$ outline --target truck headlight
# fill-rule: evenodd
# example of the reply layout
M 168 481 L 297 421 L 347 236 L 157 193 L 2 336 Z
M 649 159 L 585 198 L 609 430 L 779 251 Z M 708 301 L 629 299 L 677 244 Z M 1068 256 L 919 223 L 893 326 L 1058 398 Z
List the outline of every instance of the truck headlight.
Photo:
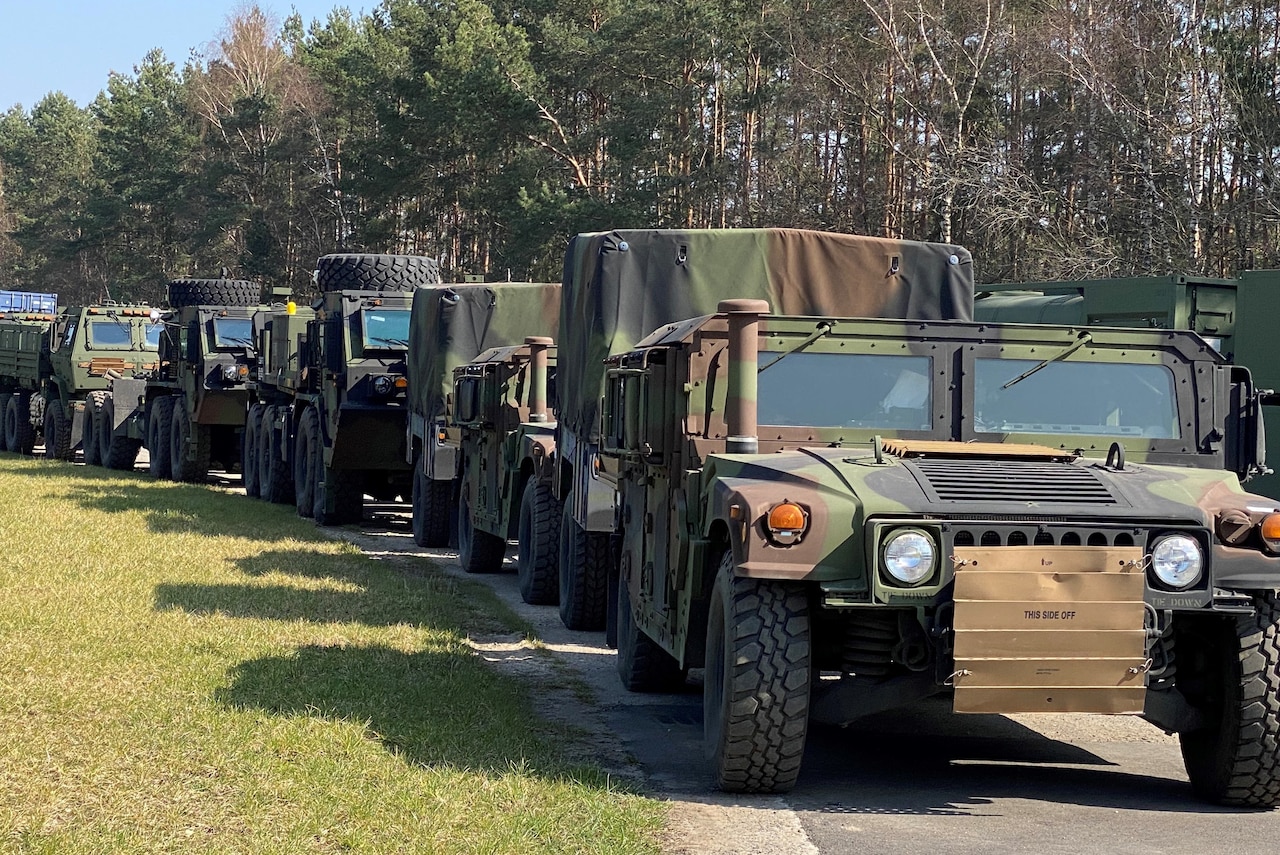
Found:
M 932 576 L 935 568 L 936 551 L 933 540 L 927 533 L 918 529 L 905 528 L 893 531 L 885 538 L 882 548 L 882 559 L 885 570 L 896 581 L 908 586 L 918 585 Z
M 1201 579 L 1204 561 L 1202 551 L 1198 542 L 1190 536 L 1179 534 L 1160 537 L 1154 544 L 1151 555 L 1152 560 L 1151 567 L 1153 573 L 1162 584 L 1173 589 L 1186 589 Z
M 389 376 L 385 375 L 381 375 L 374 378 L 372 384 L 374 393 L 380 395 L 387 395 L 391 393 L 394 385 L 394 380 Z
M 231 383 L 236 382 L 239 378 L 239 374 L 238 367 L 233 364 L 223 366 L 222 371 L 224 381 Z

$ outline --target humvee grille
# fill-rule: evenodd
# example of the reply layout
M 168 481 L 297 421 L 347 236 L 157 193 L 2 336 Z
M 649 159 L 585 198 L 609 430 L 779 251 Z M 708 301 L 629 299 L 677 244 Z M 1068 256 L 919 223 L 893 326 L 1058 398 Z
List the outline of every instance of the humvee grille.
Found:
M 932 489 L 936 501 L 949 502 L 1034 502 L 1102 505 L 1117 505 L 1117 501 L 1105 484 L 1086 468 L 1070 464 L 1006 460 L 974 461 L 970 460 L 919 458 L 903 462 L 904 466 L 914 469 L 925 484 Z

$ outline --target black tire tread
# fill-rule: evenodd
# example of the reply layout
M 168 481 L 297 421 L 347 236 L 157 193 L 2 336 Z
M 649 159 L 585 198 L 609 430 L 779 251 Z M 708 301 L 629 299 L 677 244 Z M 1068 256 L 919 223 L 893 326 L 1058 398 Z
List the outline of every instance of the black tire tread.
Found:
M 116 436 L 113 431 L 114 413 L 114 396 L 108 393 L 98 416 L 99 422 L 98 432 L 100 464 L 109 470 L 120 471 L 129 471 L 133 469 L 142 445 L 141 440 L 127 436 Z
M 686 675 L 676 659 L 649 637 L 635 622 L 628 583 L 625 579 L 619 579 L 618 598 L 617 669 L 624 688 L 634 693 L 654 693 L 675 691 L 683 685 Z
M 68 461 L 72 460 L 74 452 L 71 441 L 72 421 L 64 410 L 60 400 L 56 399 L 48 403 L 45 418 L 45 456 L 50 459 Z
M 363 470 L 336 469 L 323 465 L 322 460 L 316 467 L 317 476 L 324 479 L 323 486 L 317 484 L 314 489 L 314 519 L 318 525 L 331 526 L 358 523 L 363 520 Z
M 13 393 L 0 393 L 0 451 L 10 451 L 7 434 L 7 432 L 4 427 L 4 422 L 8 408 L 8 404 L 11 398 L 14 397 Z
M 103 460 L 101 430 L 102 417 L 108 393 L 99 389 L 88 393 L 86 397 L 83 420 L 82 433 L 82 449 L 85 466 L 101 466 Z
M 360 290 L 393 292 L 414 290 L 419 287 L 442 283 L 438 259 L 423 256 L 379 254 L 331 254 L 320 257 L 317 262 L 317 283 L 322 291 Z
M 33 400 L 44 400 L 39 396 L 32 396 L 26 393 L 15 393 L 10 399 L 5 411 L 4 420 L 4 428 L 8 450 L 31 457 L 35 444 L 36 433 L 32 424 L 30 414 Z M 12 423 L 10 420 L 12 411 Z
M 315 410 L 309 407 L 302 415 L 296 435 L 293 474 L 296 510 L 299 516 L 305 518 L 313 518 L 315 514 L 315 495 L 317 484 L 317 466 L 322 464 L 322 454 L 317 454 L 317 443 L 319 439 L 319 419 Z
M 260 486 L 258 468 L 258 434 L 261 425 L 263 404 L 255 403 L 249 409 L 241 436 L 241 457 L 242 483 L 247 497 L 254 498 L 260 497 Z
M 476 529 L 472 520 L 468 492 L 465 486 L 459 493 L 459 561 L 465 572 L 475 574 L 485 574 L 498 572 L 501 568 L 506 549 L 506 540 L 492 533 Z
M 198 305 L 237 307 L 246 307 L 258 305 L 261 301 L 262 288 L 259 284 L 248 280 L 181 278 L 169 281 L 167 290 L 169 306 L 176 308 Z
M 521 500 L 519 538 L 517 549 L 517 573 L 522 600 L 531 605 L 556 605 L 559 599 L 559 577 L 558 572 L 560 524 L 563 508 L 550 486 L 532 478 L 527 483 Z
M 571 503 L 567 503 L 562 515 L 559 556 L 559 609 L 562 623 L 571 630 L 596 631 L 604 628 L 607 614 L 609 538 L 606 533 L 586 531 L 571 517 Z
M 148 423 L 148 436 L 147 445 L 149 456 L 149 474 L 157 480 L 172 478 L 172 472 L 169 445 L 174 403 L 173 397 L 167 395 L 154 399 Z
M 430 478 L 422 469 L 422 461 L 417 461 L 415 467 L 412 501 L 413 507 L 413 531 L 415 544 L 422 548 L 444 548 L 449 545 L 450 525 L 450 509 L 453 492 L 453 480 L 443 481 Z

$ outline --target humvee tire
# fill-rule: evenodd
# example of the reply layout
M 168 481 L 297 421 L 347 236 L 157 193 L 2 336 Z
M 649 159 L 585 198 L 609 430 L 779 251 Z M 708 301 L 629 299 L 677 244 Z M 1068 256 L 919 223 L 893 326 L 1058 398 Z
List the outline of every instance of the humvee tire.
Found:
M 465 481 L 459 493 L 458 508 L 458 530 L 459 562 L 467 573 L 493 573 L 501 569 L 506 547 L 505 539 L 488 532 L 477 530 L 472 523 L 468 487 Z
M 735 577 L 732 555 L 727 551 L 720 563 L 714 584 L 707 628 L 704 687 L 704 743 L 716 786 L 729 793 L 782 793 L 791 790 L 798 778 L 807 734 L 810 691 L 810 625 L 808 600 L 803 585 L 782 581 Z
M 99 436 L 100 425 L 102 418 L 102 413 L 107 395 L 106 391 L 92 391 L 86 397 L 84 415 L 82 425 L 82 447 L 85 466 L 93 466 L 102 465 L 103 456 Z
M 113 427 L 114 421 L 114 398 L 109 392 L 105 397 L 101 410 L 97 415 L 97 437 L 99 464 L 110 470 L 121 471 L 129 471 L 133 468 L 142 445 L 141 440 L 127 436 L 114 435 Z
M 658 645 L 638 627 L 634 619 L 628 583 L 621 579 L 618 584 L 617 605 L 617 669 L 623 685 L 629 692 L 650 693 L 675 691 L 684 683 L 686 674 L 676 659 Z
M 74 451 L 71 441 L 71 435 L 72 423 L 60 400 L 53 400 L 48 405 L 45 416 L 45 458 L 69 461 L 73 459 Z
M 315 504 L 316 484 L 318 480 L 317 467 L 323 467 L 323 457 L 319 443 L 319 415 L 313 408 L 308 407 L 302 416 L 296 437 L 293 472 L 295 491 L 296 509 L 299 516 L 306 518 L 313 518 L 315 514 Z
M 234 307 L 246 307 L 258 305 L 261 299 L 262 285 L 248 280 L 183 278 L 172 280 L 168 283 L 168 303 L 173 308 L 178 309 L 194 305 L 208 305 Z
M 411 291 L 422 286 L 438 284 L 442 282 L 438 260 L 429 257 L 408 255 L 358 254 L 329 254 L 318 259 L 316 281 L 322 291 L 362 290 L 373 291 Z
M 170 456 L 170 435 L 174 404 L 174 400 L 170 395 L 155 398 L 147 424 L 147 446 L 149 454 L 149 474 L 156 479 L 170 479 L 172 475 Z
M 6 432 L 3 427 L 3 420 L 7 411 L 9 400 L 13 397 L 12 393 L 4 393 L 0 395 L 0 451 L 6 451 L 10 450 L 7 439 Z
M 586 531 L 574 520 L 570 509 L 573 505 L 572 493 L 562 513 L 559 541 L 559 611 L 563 623 L 568 629 L 593 631 L 604 629 L 607 609 L 608 575 L 608 563 L 611 552 L 608 533 Z
M 431 479 L 423 472 L 421 461 L 416 461 L 415 466 L 412 491 L 412 517 L 414 541 L 417 546 L 427 548 L 443 548 L 449 545 L 450 502 L 452 497 L 452 481 Z
M 242 481 L 246 496 L 252 498 L 260 498 L 260 487 L 257 451 L 257 439 L 261 424 L 263 404 L 255 403 L 249 409 L 244 427 L 241 433 L 241 459 Z
M 322 460 L 314 469 L 313 493 L 314 497 L 313 514 L 316 523 L 323 526 L 333 526 L 361 522 L 363 518 L 363 470 L 336 469 L 324 466 Z M 334 509 L 327 510 L 330 503 Z
M 1178 734 L 1184 763 L 1193 790 L 1201 797 L 1219 804 L 1263 808 L 1280 806 L 1280 601 L 1275 591 L 1263 591 L 1254 596 L 1255 613 L 1222 623 L 1224 631 L 1217 637 L 1217 657 L 1205 657 L 1210 679 L 1217 678 L 1218 684 L 1210 687 L 1209 727 Z
M 32 455 L 35 443 L 35 431 L 30 418 L 32 396 L 25 393 L 19 393 L 11 396 L 4 410 L 4 432 L 6 445 L 9 451 L 29 456 Z
M 525 602 L 534 605 L 556 605 L 559 599 L 558 555 L 559 551 L 559 526 L 563 510 L 550 487 L 530 478 L 523 492 L 518 521 L 517 570 L 520 593 Z

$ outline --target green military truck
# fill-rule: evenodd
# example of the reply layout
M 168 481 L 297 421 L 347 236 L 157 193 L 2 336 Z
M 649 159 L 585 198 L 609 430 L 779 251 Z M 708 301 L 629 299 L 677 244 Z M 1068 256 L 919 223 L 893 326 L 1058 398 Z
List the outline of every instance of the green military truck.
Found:
M 602 448 L 618 470 L 622 547 L 618 593 L 618 669 L 627 689 L 658 691 L 680 681 L 686 668 L 704 666 L 705 748 L 718 786 L 731 791 L 780 792 L 796 783 L 810 719 L 841 724 L 936 694 L 950 695 L 954 711 L 1136 713 L 1178 735 L 1191 785 L 1204 797 L 1227 804 L 1273 806 L 1280 795 L 1280 503 L 1242 491 L 1240 483 L 1263 469 L 1259 396 L 1246 369 L 1233 366 L 1194 332 L 773 315 L 762 300 L 731 300 L 718 313 L 663 327 L 607 365 Z
M 20 291 L 0 291 L 0 449 L 29 456 L 33 453 L 37 437 L 32 421 L 32 400 L 39 400 L 38 411 L 43 412 L 43 400 L 39 395 L 45 380 L 51 373 L 48 359 L 50 330 L 57 311 L 57 295 Z
M 402 255 L 331 254 L 317 260 L 316 281 L 322 292 L 310 320 L 284 310 L 271 312 L 271 339 L 264 353 L 271 360 L 258 379 L 248 424 L 257 428 L 256 466 L 259 496 L 277 502 L 295 501 L 299 514 L 325 526 L 361 521 L 365 493 L 383 501 L 410 495 L 411 475 L 404 449 L 406 431 L 405 378 L 412 291 L 440 282 L 438 262 L 432 258 Z
M 151 475 L 182 482 L 203 483 L 212 467 L 233 472 L 240 462 L 240 443 L 247 407 L 246 377 L 254 356 L 250 319 L 261 298 L 261 287 L 250 280 L 181 278 L 167 284 L 168 310 L 151 310 L 152 322 L 163 325 L 156 370 L 143 377 L 114 376 L 107 390 L 89 393 L 85 436 L 96 436 L 98 442 L 85 444 L 85 462 L 113 468 L 130 468 L 140 446 L 147 447 Z
M 1181 275 L 986 285 L 975 301 L 975 319 L 1009 323 L 1046 323 L 1192 330 L 1199 333 L 1231 362 L 1248 367 L 1257 386 L 1280 391 L 1280 360 L 1275 359 L 1272 324 L 1280 314 L 1280 270 L 1247 271 L 1234 280 Z M 1280 477 L 1266 472 L 1250 483 L 1250 490 L 1274 498 L 1280 498 Z M 1272 448 L 1280 448 L 1280 417 L 1269 420 L 1267 439 Z
M 571 629 L 598 629 L 606 622 L 610 537 L 616 528 L 616 494 L 611 463 L 599 457 L 599 403 L 603 392 L 604 358 L 627 351 L 659 325 L 714 311 L 720 298 L 759 297 L 789 313 L 967 318 L 973 294 L 972 260 L 964 249 L 792 229 L 622 231 L 577 235 L 567 251 L 558 342 L 557 413 L 555 494 L 564 507 L 559 543 L 559 598 L 561 619 Z M 923 276 L 939 276 L 942 287 L 928 289 L 928 304 L 913 285 Z M 859 271 L 875 271 L 875 289 L 852 288 L 851 279 Z
M 519 345 L 526 336 L 552 334 L 556 330 L 560 288 L 557 283 L 506 282 L 493 284 L 473 283 L 421 290 L 415 294 L 411 321 L 408 382 L 409 417 L 405 447 L 413 474 L 412 500 L 414 541 L 422 547 L 442 547 L 450 544 L 452 514 L 460 502 L 483 501 L 478 511 L 481 528 L 467 530 L 465 565 L 477 572 L 500 565 L 507 532 L 496 520 L 507 512 L 490 505 L 499 495 L 524 484 L 508 484 L 497 493 L 461 492 L 459 476 L 463 471 L 462 430 L 453 423 L 454 371 L 491 348 Z M 489 476 L 498 477 L 499 472 L 475 444 L 470 462 L 477 478 L 481 466 Z M 483 452 L 490 450 L 490 440 L 497 436 L 498 426 L 470 422 L 472 431 L 484 430 Z M 488 543 L 487 559 L 480 554 L 472 565 L 471 548 L 478 543 Z M 471 539 L 470 533 L 479 530 L 479 541 Z
M 469 572 L 492 572 L 500 568 L 508 539 L 518 538 L 517 565 L 521 594 L 527 603 L 554 604 L 557 598 L 557 568 L 560 509 L 553 492 L 555 423 L 548 396 L 555 369 L 554 339 L 561 289 L 557 284 L 499 286 L 491 313 L 492 321 L 484 326 L 486 343 L 515 339 L 516 343 L 492 347 L 453 371 L 453 423 L 460 431 L 461 466 L 458 494 L 458 540 L 460 564 Z

